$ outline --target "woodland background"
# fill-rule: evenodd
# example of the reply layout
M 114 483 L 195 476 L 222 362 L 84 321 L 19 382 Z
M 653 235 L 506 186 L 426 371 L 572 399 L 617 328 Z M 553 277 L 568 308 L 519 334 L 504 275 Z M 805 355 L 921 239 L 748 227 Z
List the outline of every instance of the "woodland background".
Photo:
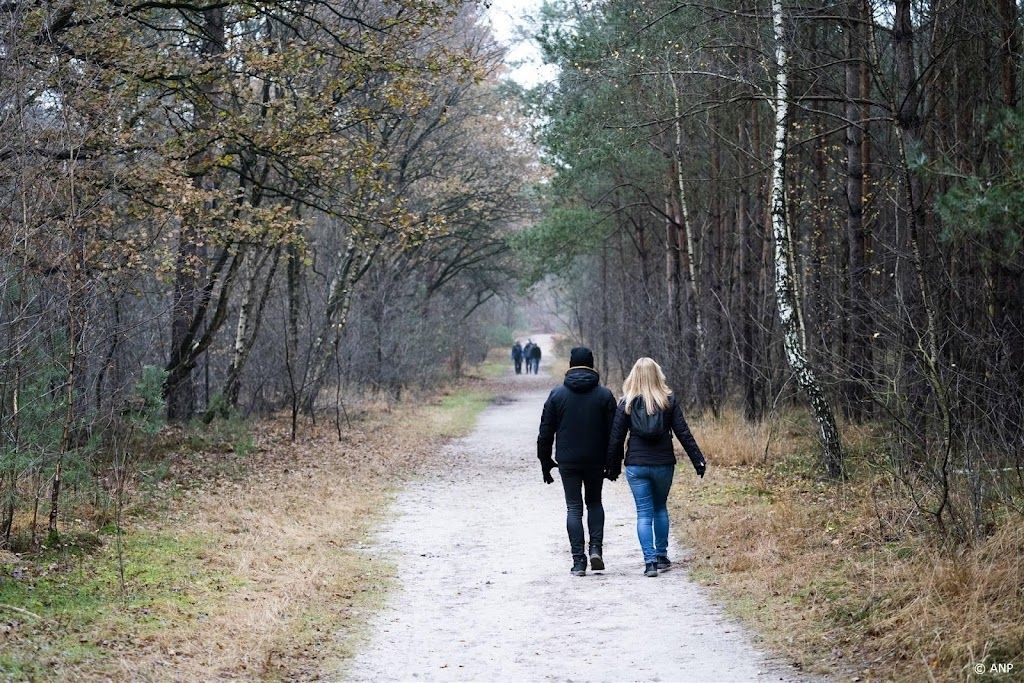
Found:
M 534 36 L 558 77 L 529 90 L 510 82 L 480 5 L 460 0 L 0 0 L 0 559 L 19 557 L 0 574 L 0 608 L 15 608 L 28 667 L 45 641 L 54 667 L 71 659 L 66 641 L 127 605 L 153 606 L 146 579 L 126 580 L 125 565 L 180 561 L 182 549 L 219 543 L 221 518 L 257 499 L 244 487 L 206 501 L 202 539 L 172 535 L 166 558 L 147 553 L 160 545 L 122 534 L 170 480 L 204 482 L 208 466 L 231 469 L 257 445 L 252 464 L 275 474 L 261 484 L 296 509 L 306 492 L 287 489 L 289 468 L 335 463 L 345 480 L 323 481 L 340 519 L 364 509 L 370 470 L 387 479 L 404 467 L 385 437 L 410 425 L 389 417 L 396 406 L 409 415 L 526 327 L 538 300 L 550 305 L 571 341 L 592 346 L 606 383 L 614 387 L 641 354 L 657 358 L 684 401 L 712 467 L 709 488 L 676 494 L 676 512 L 705 522 L 681 532 L 698 554 L 693 573 L 733 595 L 774 646 L 808 665 L 830 650 L 872 664 L 875 677 L 963 679 L 974 662 L 1017 661 L 1024 650 L 1024 461 L 1024 115 L 1021 108 L 1022 13 L 1016 0 L 853 0 L 555 1 L 543 6 Z M 82 539 L 118 549 L 110 586 L 80 582 Z M 107 609 L 69 613 L 66 598 L 95 588 Z M 308 575 L 307 605 L 335 604 Z M 485 402 L 476 388 L 466 412 L 449 396 L 465 423 Z M 263 650 L 238 637 L 236 654 L 247 662 Z M 19 604 L 66 627 L 36 627 Z M 290 555 L 258 537 L 268 564 Z M 372 582 L 349 557 L 345 580 Z M 335 531 L 354 544 L 360 526 Z
M 504 315 L 495 295 L 514 293 L 506 234 L 527 215 L 530 185 L 538 170 L 514 103 L 503 97 L 498 75 L 502 55 L 472 5 L 456 2 L 147 2 L 4 3 L 0 87 L 2 184 L 0 284 L 0 543 L 7 547 L 35 546 L 37 519 L 47 517 L 51 535 L 60 526 L 62 490 L 86 488 L 104 506 L 125 465 L 117 458 L 138 453 L 139 438 L 171 422 L 290 411 L 294 439 L 298 414 L 340 401 L 340 389 L 354 386 L 399 398 L 404 387 L 430 386 L 486 353 Z
M 559 271 L 574 333 L 593 342 L 604 368 L 622 376 L 639 354 L 656 356 L 693 406 L 716 415 L 737 404 L 748 421 L 761 421 L 802 394 L 823 423 L 874 424 L 887 434 L 878 464 L 898 479 L 929 522 L 960 541 L 985 532 L 1004 512 L 1020 512 L 1024 406 L 1024 280 L 1020 83 L 1021 15 L 1015 1 L 941 2 L 851 0 L 815 3 L 723 2 L 565 3 L 548 7 L 540 38 L 548 59 L 560 67 L 559 83 L 536 100 L 546 161 L 553 169 L 543 221 L 516 235 L 533 276 Z M 839 438 L 828 436 L 821 470 L 839 478 L 846 467 Z M 780 127 L 775 115 L 781 73 L 787 78 L 789 113 Z M 791 325 L 779 313 L 792 310 Z

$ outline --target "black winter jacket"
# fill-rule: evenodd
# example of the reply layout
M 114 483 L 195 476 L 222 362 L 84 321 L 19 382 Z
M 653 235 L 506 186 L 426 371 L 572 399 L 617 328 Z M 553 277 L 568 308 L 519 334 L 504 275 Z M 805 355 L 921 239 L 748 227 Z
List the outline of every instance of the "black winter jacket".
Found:
M 681 408 L 673 395 L 669 397 L 669 405 L 664 412 L 664 423 L 669 427 L 659 439 L 653 440 L 630 434 L 625 457 L 625 465 L 655 465 L 674 464 L 676 460 L 673 449 L 672 434 L 674 432 L 695 468 L 705 460 L 683 416 Z M 625 411 L 625 400 L 618 403 L 614 416 L 608 450 L 606 466 L 611 469 L 620 470 L 623 458 L 623 446 L 630 429 L 630 416 Z M 634 410 L 643 409 L 643 399 L 641 398 Z
M 615 399 L 610 390 L 599 385 L 599 374 L 593 369 L 583 367 L 571 368 L 566 374 L 563 385 L 552 390 L 544 404 L 537 442 L 537 453 L 542 462 L 551 458 L 553 443 L 556 448 L 555 457 L 560 467 L 577 467 L 587 469 L 603 469 L 608 446 L 608 440 L 615 409 Z

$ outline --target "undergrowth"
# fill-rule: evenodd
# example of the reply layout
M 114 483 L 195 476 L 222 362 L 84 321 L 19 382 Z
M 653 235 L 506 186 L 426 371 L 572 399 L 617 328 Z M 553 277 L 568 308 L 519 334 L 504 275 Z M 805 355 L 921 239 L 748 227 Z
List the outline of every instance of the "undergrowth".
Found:
M 387 506 L 395 487 L 427 463 L 442 441 L 468 432 L 494 392 L 485 384 L 471 382 L 399 404 L 375 400 L 351 407 L 347 419 L 336 425 L 329 418 L 305 426 L 292 444 L 286 418 L 247 422 L 236 417 L 169 427 L 146 437 L 146 450 L 135 462 L 134 476 L 126 489 L 122 563 L 118 560 L 116 526 L 109 512 L 110 500 L 85 490 L 69 492 L 59 543 L 0 553 L 0 680 L 193 680 L 209 677 L 316 680 L 337 670 L 358 644 L 366 614 L 379 607 L 388 585 L 386 562 L 369 567 L 358 547 Z
M 774 425 L 749 426 L 737 412 L 727 412 L 721 420 L 697 419 L 691 425 L 709 460 L 708 476 L 701 484 L 675 486 L 671 502 L 678 532 L 693 551 L 693 576 L 712 586 L 732 611 L 755 626 L 767 641 L 805 669 L 822 673 L 839 672 L 869 680 L 1009 680 L 1010 674 L 987 673 L 993 664 L 1012 665 L 1018 673 L 1024 668 L 1024 520 L 1006 515 L 992 534 L 972 545 L 952 543 L 937 534 L 881 464 L 881 435 L 864 426 L 845 429 L 850 476 L 846 482 L 834 483 L 820 479 L 816 448 L 801 415 L 785 415 Z M 987 672 L 980 677 L 975 670 L 980 664 Z

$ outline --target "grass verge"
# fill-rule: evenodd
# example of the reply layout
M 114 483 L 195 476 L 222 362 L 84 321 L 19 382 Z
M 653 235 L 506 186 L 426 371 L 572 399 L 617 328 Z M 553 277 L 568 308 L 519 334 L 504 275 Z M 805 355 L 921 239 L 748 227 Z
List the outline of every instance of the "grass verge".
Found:
M 443 438 L 454 438 L 466 435 L 471 431 L 480 412 L 490 404 L 494 393 L 490 390 L 480 386 L 463 388 L 444 395 L 434 404 L 427 414 L 430 420 L 429 431 L 436 436 Z
M 690 564 L 694 578 L 710 586 L 731 612 L 756 627 L 769 645 L 808 671 L 847 675 L 855 680 L 1013 680 L 1014 674 L 996 673 L 999 663 L 1019 673 L 1024 667 L 1024 525 L 1019 518 L 1006 520 L 993 534 L 973 547 L 943 547 L 884 471 L 870 467 L 878 437 L 866 429 L 848 428 L 849 448 L 857 463 L 849 481 L 840 485 L 818 479 L 816 472 L 816 451 L 801 422 L 782 421 L 766 458 L 767 427 L 750 428 L 737 413 L 727 413 L 721 421 L 695 420 L 692 428 L 709 457 L 709 474 L 701 484 L 676 486 L 670 502 L 677 532 L 694 554 Z

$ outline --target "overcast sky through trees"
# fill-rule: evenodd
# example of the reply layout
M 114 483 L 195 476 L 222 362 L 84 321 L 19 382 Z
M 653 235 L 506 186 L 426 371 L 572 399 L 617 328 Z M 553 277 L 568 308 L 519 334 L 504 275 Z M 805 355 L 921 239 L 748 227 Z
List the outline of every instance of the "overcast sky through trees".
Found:
M 510 48 L 505 60 L 509 67 L 510 77 L 524 87 L 531 87 L 554 77 L 556 66 L 544 64 L 536 42 L 523 36 L 533 34 L 532 26 L 536 24 L 534 17 L 538 14 L 543 0 L 494 0 L 488 8 L 488 14 L 496 37 Z

